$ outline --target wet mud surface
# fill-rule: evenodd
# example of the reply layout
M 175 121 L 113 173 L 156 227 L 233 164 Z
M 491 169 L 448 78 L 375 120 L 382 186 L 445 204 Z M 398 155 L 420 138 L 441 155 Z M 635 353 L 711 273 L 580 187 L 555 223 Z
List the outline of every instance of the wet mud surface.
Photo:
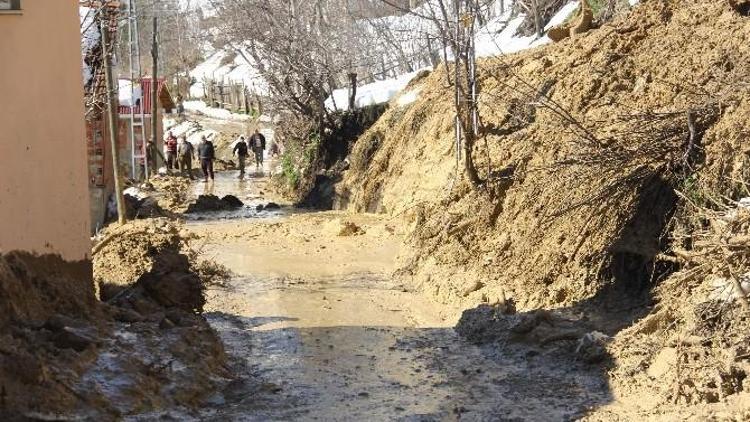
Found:
M 225 344 L 234 380 L 197 413 L 182 414 L 176 419 L 260 421 L 317 420 L 419 421 L 470 420 L 505 421 L 536 420 L 572 420 L 584 415 L 588 408 L 611 401 L 602 370 L 557 357 L 554 349 L 537 352 L 521 346 L 514 349 L 491 344 L 478 346 L 461 339 L 453 329 L 460 311 L 436 304 L 425 295 L 391 278 L 403 235 L 399 223 L 377 216 L 340 213 L 291 213 L 284 209 L 277 214 L 265 214 L 249 219 L 193 221 L 187 227 L 207 242 L 205 252 L 236 275 L 225 287 L 209 289 L 205 315 Z M 228 178 L 216 179 L 212 195 L 233 194 L 244 200 L 257 194 L 259 187 Z M 196 193 L 204 193 L 205 185 L 198 183 Z M 344 230 L 355 225 L 359 230 Z
M 570 365 L 557 365 L 554 356 L 500 350 L 491 345 L 481 347 L 469 344 L 458 337 L 449 323 L 434 315 L 430 305 L 417 295 L 372 274 L 362 274 L 336 279 L 301 281 L 237 279 L 229 291 L 220 293 L 231 305 L 226 307 L 231 312 L 215 311 L 206 316 L 220 334 L 232 359 L 237 380 L 224 391 L 221 404 L 204 412 L 200 418 L 211 420 L 393 420 L 410 421 L 477 420 L 509 421 L 518 420 L 570 420 L 581 416 L 588 406 L 608 401 L 606 383 L 597 371 L 580 371 L 574 374 Z
M 183 216 L 188 222 L 199 221 L 250 218 L 269 218 L 282 216 L 292 211 L 289 207 L 275 206 L 280 202 L 268 193 L 268 168 L 260 170 L 250 165 L 246 174 L 240 177 L 238 171 L 225 171 L 217 172 L 213 181 L 205 182 L 199 181 L 191 187 L 191 196 L 197 198 L 203 195 L 211 195 L 222 198 L 228 195 L 234 196 L 242 202 L 242 206 L 230 209 L 187 213 Z

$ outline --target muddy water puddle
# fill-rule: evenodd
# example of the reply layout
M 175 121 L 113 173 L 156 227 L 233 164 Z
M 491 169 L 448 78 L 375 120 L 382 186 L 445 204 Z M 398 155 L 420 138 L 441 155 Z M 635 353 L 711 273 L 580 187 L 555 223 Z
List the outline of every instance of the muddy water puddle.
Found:
M 276 218 L 295 212 L 293 208 L 283 204 L 279 205 L 272 196 L 268 195 L 268 169 L 260 170 L 250 166 L 245 174 L 239 177 L 239 171 L 223 171 L 215 173 L 215 180 L 206 182 L 199 180 L 193 184 L 191 194 L 195 198 L 201 195 L 214 195 L 221 198 L 227 195 L 233 195 L 243 202 L 244 206 L 233 210 L 217 211 L 208 211 L 191 214 L 185 214 L 184 218 L 188 221 L 221 220 L 249 218 L 263 219 Z M 268 204 L 275 204 L 280 206 L 268 208 Z

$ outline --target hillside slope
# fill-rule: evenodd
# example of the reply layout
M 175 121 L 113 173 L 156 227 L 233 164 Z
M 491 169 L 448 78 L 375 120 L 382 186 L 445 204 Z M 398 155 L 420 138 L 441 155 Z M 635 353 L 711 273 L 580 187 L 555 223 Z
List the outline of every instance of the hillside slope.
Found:
M 746 182 L 748 173 L 747 123 L 750 119 L 747 83 L 750 71 L 750 20 L 722 1 L 663 0 L 643 2 L 628 14 L 576 38 L 513 55 L 480 61 L 480 110 L 483 132 L 474 154 L 484 185 L 473 190 L 458 172 L 454 152 L 452 94 L 442 67 L 425 80 L 412 84 L 383 117 L 355 144 L 349 160 L 352 165 L 335 191 L 337 208 L 407 217 L 412 224 L 400 272 L 440 300 L 469 306 L 512 299 L 521 311 L 542 308 L 589 309 L 611 323 L 609 333 L 616 336 L 610 351 L 619 362 L 612 371 L 618 394 L 655 394 L 650 402 L 697 404 L 734 400 L 750 388 L 746 378 L 750 365 L 738 345 L 747 342 L 748 319 L 737 311 L 737 305 L 710 296 L 711 273 L 725 273 L 725 268 L 690 265 L 676 252 L 697 245 L 692 238 L 682 241 L 678 233 L 716 224 L 698 215 L 700 207 L 719 207 L 750 195 Z M 721 316 L 721 323 L 705 325 L 708 309 Z M 643 316 L 643 320 L 627 331 L 620 330 Z M 747 261 L 735 273 L 748 272 Z M 657 363 L 667 370 L 650 371 Z M 688 370 L 678 364 L 693 361 Z
M 416 102 L 400 106 L 397 98 L 389 111 L 354 145 L 350 168 L 337 190 L 337 208 L 409 215 L 416 224 L 412 239 L 419 253 L 404 263 L 416 275 L 453 267 L 444 280 L 422 280 L 428 284 L 444 287 L 441 296 L 458 295 L 478 279 L 487 286 L 502 285 L 505 292 L 531 307 L 569 304 L 597 293 L 603 284 L 613 281 L 648 282 L 654 258 L 663 247 L 659 239 L 678 199 L 671 189 L 680 187 L 689 171 L 682 161 L 689 135 L 688 110 L 693 110 L 707 155 L 697 174 L 712 186 L 726 186 L 725 174 L 741 164 L 724 152 L 741 142 L 742 132 L 735 129 L 746 120 L 745 100 L 736 88 L 742 85 L 750 52 L 744 41 L 750 21 L 736 14 L 724 2 L 668 2 L 646 2 L 627 16 L 575 40 L 480 62 L 480 112 L 485 131 L 474 155 L 487 186 L 475 193 L 461 180 L 456 181 L 451 90 L 445 87 L 442 68 L 403 95 L 418 95 Z

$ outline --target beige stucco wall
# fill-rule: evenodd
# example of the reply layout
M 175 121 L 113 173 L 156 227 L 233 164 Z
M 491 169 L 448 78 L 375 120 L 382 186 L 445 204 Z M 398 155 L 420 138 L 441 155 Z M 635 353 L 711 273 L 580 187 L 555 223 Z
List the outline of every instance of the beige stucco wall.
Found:
M 22 0 L 23 13 L 19 15 L 0 15 L 0 251 L 22 250 L 41 254 L 58 253 L 66 260 L 82 260 L 90 254 L 89 225 L 89 201 L 82 82 L 78 0 Z

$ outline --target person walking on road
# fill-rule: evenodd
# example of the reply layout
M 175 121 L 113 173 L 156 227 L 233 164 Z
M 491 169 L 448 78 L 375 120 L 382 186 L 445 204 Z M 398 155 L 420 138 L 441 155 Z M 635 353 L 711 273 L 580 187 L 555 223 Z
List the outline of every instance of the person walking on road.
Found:
M 244 136 L 240 136 L 239 140 L 237 142 L 234 147 L 233 152 L 238 158 L 238 165 L 240 172 L 240 179 L 245 173 L 246 160 L 248 155 L 248 146 Z
M 213 163 L 215 159 L 215 151 L 214 146 L 211 141 L 206 138 L 206 136 L 202 136 L 201 141 L 198 147 L 198 155 L 201 163 L 201 167 L 204 175 L 204 182 L 208 182 L 209 177 L 213 182 L 214 176 Z
M 172 131 L 169 131 L 165 144 L 167 155 L 167 170 L 178 169 L 177 156 L 177 138 L 173 135 Z
M 266 140 L 263 134 L 262 135 L 257 128 L 252 136 L 251 135 L 250 142 L 251 146 L 255 155 L 256 168 L 263 167 L 263 154 L 266 147 Z
M 192 144 L 188 142 L 185 136 L 181 136 L 178 143 L 177 151 L 179 167 L 180 174 L 184 176 L 186 171 L 190 180 L 195 180 L 192 172 L 192 162 L 194 158 L 195 154 L 194 148 Z

